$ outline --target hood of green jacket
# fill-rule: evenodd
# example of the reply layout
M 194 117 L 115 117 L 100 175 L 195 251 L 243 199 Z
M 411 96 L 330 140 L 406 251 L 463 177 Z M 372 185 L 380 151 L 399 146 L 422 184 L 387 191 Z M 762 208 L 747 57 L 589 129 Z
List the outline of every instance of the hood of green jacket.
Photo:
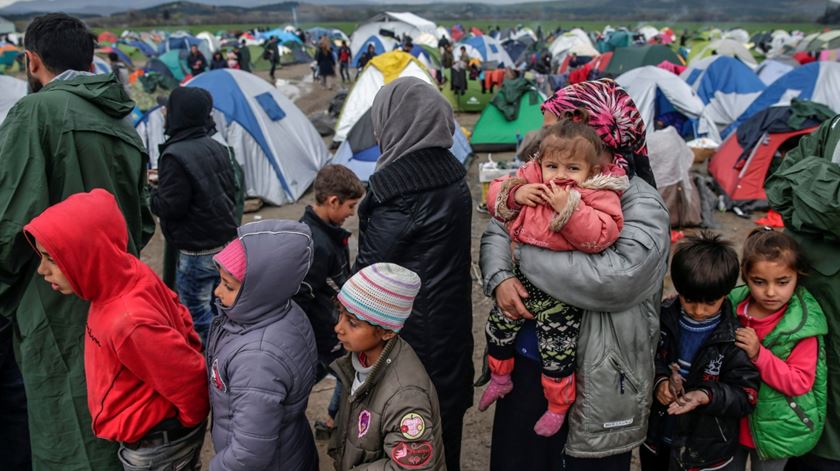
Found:
M 67 80 L 55 80 L 46 85 L 39 93 L 44 93 L 54 90 L 62 90 L 73 94 L 91 103 L 108 115 L 117 118 L 123 118 L 131 112 L 135 105 L 121 84 L 119 84 L 113 74 L 100 74 L 89 76 L 80 76 Z

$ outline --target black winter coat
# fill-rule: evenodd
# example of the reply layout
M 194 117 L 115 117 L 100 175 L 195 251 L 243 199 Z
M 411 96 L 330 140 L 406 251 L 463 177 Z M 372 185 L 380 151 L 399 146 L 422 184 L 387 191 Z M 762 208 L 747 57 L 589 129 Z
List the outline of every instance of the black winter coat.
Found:
M 226 147 L 209 137 L 205 136 L 163 145 L 159 162 L 159 184 L 156 192 L 152 193 L 151 204 L 152 212 L 160 217 L 161 228 L 166 239 L 178 250 L 201 251 L 223 246 L 235 237 L 239 221 L 235 214 L 236 182 L 231 155 Z
M 335 298 L 342 285 L 350 278 L 350 271 L 348 241 L 351 233 L 339 227 L 322 220 L 314 211 L 311 206 L 307 206 L 300 222 L 307 224 L 311 228 L 314 251 L 313 262 L 298 292 L 293 299 L 303 310 L 311 322 L 315 337 L 319 360 L 329 365 L 344 353 L 342 349 L 336 348 L 339 344 L 334 328 L 337 322 L 338 314 L 335 302 Z
M 473 354 L 470 258 L 472 199 L 465 179 L 466 169 L 447 149 L 430 148 L 408 154 L 372 174 L 369 181 L 369 191 L 359 208 L 360 230 L 359 251 L 353 271 L 378 262 L 396 263 L 419 274 L 422 284 L 411 314 L 400 334 L 414 349 L 436 387 L 444 417 L 461 414 L 472 404 Z
M 656 450 L 670 434 L 672 456 L 682 469 L 706 467 L 726 461 L 733 457 L 738 445 L 740 419 L 751 413 L 754 407 L 760 378 L 759 373 L 744 351 L 735 346 L 735 331 L 739 326 L 729 301 L 725 300 L 722 307 L 721 322 L 698 351 L 693 361 L 689 374 L 684 383 L 685 391 L 703 390 L 709 393 L 711 402 L 683 415 L 669 416 L 665 407 L 654 397 L 649 423 L 647 446 Z M 681 309 L 679 298 L 662 303 L 660 325 L 661 334 L 655 358 L 656 384 L 668 378 L 671 373 L 669 365 L 677 361 L 679 354 L 679 320 Z

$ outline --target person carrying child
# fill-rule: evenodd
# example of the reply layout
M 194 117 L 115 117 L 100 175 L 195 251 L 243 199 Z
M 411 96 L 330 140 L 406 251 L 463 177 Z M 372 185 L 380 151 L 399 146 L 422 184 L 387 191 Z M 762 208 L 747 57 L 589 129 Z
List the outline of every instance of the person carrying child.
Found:
M 610 163 L 610 157 L 604 150 L 600 139 L 593 129 L 585 124 L 588 120 L 584 110 L 577 110 L 578 115 L 544 129 L 538 155 L 518 170 L 515 177 L 498 179 L 491 183 L 488 193 L 488 209 L 493 217 L 505 222 L 512 241 L 558 251 L 578 250 L 587 253 L 601 252 L 615 242 L 623 226 L 620 193 L 628 187 L 629 181 L 621 168 Z M 514 264 L 513 271 L 529 292 L 525 305 L 537 320 L 539 345 L 543 373 L 541 381 L 549 407 L 533 428 L 538 435 L 551 436 L 558 432 L 575 397 L 575 359 L 581 311 L 544 293 L 530 283 Z M 479 410 L 486 410 L 492 403 L 512 390 L 511 373 L 513 369 L 515 338 L 525 319 L 512 320 L 502 314 L 501 309 L 493 308 L 485 328 L 491 380 L 479 403 Z
M 442 471 L 447 470 L 443 446 L 440 410 L 435 387 L 411 346 L 400 337 L 399 333 L 411 311 L 422 282 L 416 273 L 393 263 L 375 263 L 360 270 L 345 283 L 337 297 L 340 314 L 335 330 L 342 345 L 349 353 L 333 363 L 332 368 L 344 386 L 337 425 L 329 451 L 335 462 L 335 469 L 341 471 L 417 469 Z
M 210 399 L 213 415 L 212 438 L 216 454 L 210 462 L 210 471 L 227 470 L 286 469 L 300 471 L 317 471 L 318 455 L 305 411 L 315 379 L 317 360 L 314 334 L 304 312 L 292 301 L 312 263 L 312 240 L 309 228 L 300 222 L 277 220 L 263 220 L 240 226 L 237 237 L 214 257 L 222 279 L 215 291 L 219 315 L 212 323 L 206 352 L 209 371 Z
M 640 449 L 642 470 L 733 470 L 738 441 L 739 421 L 754 409 L 759 381 L 758 371 L 735 342 L 738 324 L 727 296 L 737 282 L 739 269 L 737 253 L 719 236 L 704 232 L 699 235 L 686 237 L 676 248 L 671 265 L 671 277 L 678 296 L 662 303 L 660 321 L 660 336 L 655 358 L 654 401 L 651 408 L 647 440 Z
M 751 415 L 742 419 L 739 437 L 740 446 L 736 459 L 738 470 L 744 470 L 749 455 L 752 471 L 768 471 L 783 470 L 789 458 L 804 455 L 816 445 L 822 433 L 826 415 L 827 371 L 823 338 L 828 332 L 826 319 L 820 306 L 808 290 L 798 285 L 800 278 L 806 271 L 806 264 L 795 240 L 780 232 L 759 228 L 750 233 L 744 245 L 740 272 L 747 285 L 735 288 L 730 295 L 741 326 L 736 332 L 737 344 L 755 364 L 761 377 L 756 406 Z
M 335 297 L 342 286 L 351 275 L 348 243 L 351 233 L 341 227 L 348 218 L 354 214 L 357 204 L 365 192 L 364 187 L 356 175 L 348 168 L 341 165 L 330 164 L 321 169 L 317 174 L 314 182 L 315 204 L 307 207 L 300 221 L 308 225 L 312 233 L 314 254 L 312 266 L 306 276 L 299 291 L 293 299 L 306 314 L 313 328 L 318 354 L 318 368 L 316 383 L 329 373 L 329 365 L 344 353 L 334 331 L 338 318 L 338 312 L 335 302 Z M 316 422 L 316 434 L 328 433 L 334 428 L 341 395 L 341 385 L 337 383 L 331 400 L 328 406 L 328 420 Z
M 205 361 L 201 351 L 201 343 L 188 310 L 178 302 L 178 298 L 151 269 L 128 251 L 127 225 L 114 196 L 102 189 L 95 189 L 88 193 L 78 193 L 47 209 L 24 227 L 24 233 L 41 258 L 37 271 L 54 290 L 64 295 L 73 295 L 90 303 L 84 340 L 84 358 L 88 405 L 94 434 L 100 438 L 121 444 L 117 455 L 126 470 L 147 469 L 192 469 L 198 462 L 209 410 Z

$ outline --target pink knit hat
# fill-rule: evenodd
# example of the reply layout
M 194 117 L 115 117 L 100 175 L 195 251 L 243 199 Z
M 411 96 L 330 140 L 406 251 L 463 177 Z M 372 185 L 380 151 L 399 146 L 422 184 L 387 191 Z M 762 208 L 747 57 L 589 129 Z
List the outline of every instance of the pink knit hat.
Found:
M 377 263 L 364 268 L 350 278 L 343 286 L 337 296 L 338 300 L 347 310 L 358 318 L 367 322 L 398 333 L 411 313 L 414 300 L 421 286 L 421 280 L 417 274 L 401 266 L 390 263 Z
M 243 282 L 246 272 L 247 258 L 244 246 L 239 238 L 236 238 L 227 245 L 222 251 L 217 254 L 213 258 L 217 265 L 223 268 L 234 277 L 238 281 Z

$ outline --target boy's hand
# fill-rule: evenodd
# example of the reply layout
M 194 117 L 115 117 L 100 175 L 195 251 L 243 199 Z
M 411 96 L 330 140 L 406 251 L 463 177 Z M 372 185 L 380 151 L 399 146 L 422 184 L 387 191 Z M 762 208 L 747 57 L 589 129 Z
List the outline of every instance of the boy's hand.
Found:
M 749 358 L 753 361 L 757 358 L 761 344 L 754 329 L 749 327 L 741 328 L 736 329 L 736 346 L 740 348 L 746 352 Z
M 709 403 L 710 399 L 707 393 L 701 390 L 693 390 L 681 396 L 678 396 L 675 400 L 668 408 L 668 415 L 680 415 L 692 411 L 698 407 Z
M 545 185 L 537 183 L 530 184 L 525 184 L 516 189 L 514 197 L 517 204 L 532 207 L 534 207 L 543 202 L 543 194 L 545 191 Z
M 684 388 L 684 381 L 681 374 L 679 372 L 679 367 L 677 363 L 670 364 L 671 374 L 668 381 L 668 388 L 672 398 L 676 398 L 683 395 L 685 393 Z
M 668 381 L 663 380 L 657 387 L 656 392 L 656 399 L 663 405 L 667 406 L 673 402 L 675 398 L 671 393 L 669 386 Z
M 549 185 L 547 185 L 542 199 L 553 208 L 555 212 L 560 213 L 565 211 L 569 196 L 569 188 L 557 186 L 554 181 L 550 181 Z

